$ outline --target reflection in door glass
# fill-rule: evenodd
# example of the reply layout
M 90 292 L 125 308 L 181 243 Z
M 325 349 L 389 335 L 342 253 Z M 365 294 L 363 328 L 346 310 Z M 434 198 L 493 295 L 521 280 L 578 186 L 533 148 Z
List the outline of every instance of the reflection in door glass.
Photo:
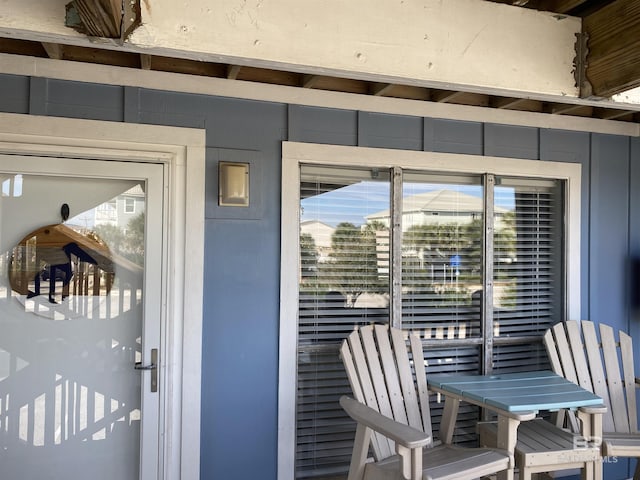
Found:
M 89 477 L 93 479 L 137 480 L 139 472 L 141 376 L 132 366 L 141 358 L 145 209 L 145 194 L 142 186 L 132 181 L 22 175 L 18 190 L 13 177 L 6 178 L 0 200 L 1 244 L 4 252 L 0 258 L 0 421 L 0 462 L 3 480 Z M 55 215 L 61 207 L 47 209 L 42 195 L 44 191 L 63 192 L 73 215 L 65 221 Z M 134 213 L 126 212 L 124 206 L 134 203 Z
M 483 190 L 478 177 L 447 178 L 440 180 L 436 175 L 416 174 L 406 174 L 403 189 L 402 222 L 403 237 L 402 246 L 402 283 L 403 287 L 402 306 L 402 322 L 403 328 L 419 331 L 427 339 L 460 339 L 480 337 L 480 302 L 482 286 L 482 252 Z
M 342 438 L 335 431 L 344 432 L 349 422 L 337 401 L 340 394 L 351 394 L 343 367 L 337 353 L 337 345 L 358 325 L 389 322 L 389 248 L 390 244 L 389 225 L 371 216 L 390 209 L 390 170 L 365 168 L 341 168 L 305 165 L 301 169 L 300 200 L 300 269 L 298 330 L 297 429 L 296 476 L 300 478 L 334 475 L 341 472 L 348 463 L 351 453 L 351 447 L 345 438 L 353 438 L 348 430 Z

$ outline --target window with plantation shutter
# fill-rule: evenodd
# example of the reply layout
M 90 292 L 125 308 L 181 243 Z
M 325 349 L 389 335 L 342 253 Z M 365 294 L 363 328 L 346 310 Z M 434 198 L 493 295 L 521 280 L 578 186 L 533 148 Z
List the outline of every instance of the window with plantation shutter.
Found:
M 360 148 L 333 146 L 326 156 L 323 147 L 292 144 L 292 150 L 302 149 L 306 162 L 285 151 L 284 160 L 296 187 L 295 192 L 283 182 L 283 285 L 280 406 L 281 424 L 290 424 L 292 429 L 282 428 L 279 449 L 281 478 L 334 478 L 346 474 L 351 456 L 355 427 L 339 406 L 340 395 L 352 395 L 338 352 L 341 341 L 356 327 L 372 323 L 387 323 L 419 334 L 425 349 L 428 373 L 513 371 L 547 368 L 547 358 L 540 340 L 545 329 L 571 314 L 576 294 L 576 270 L 566 267 L 567 251 L 579 245 L 574 236 L 567 240 L 567 229 L 579 219 L 579 166 L 551 163 L 544 176 L 525 176 L 532 162 L 511 160 L 509 166 L 500 159 L 415 152 L 398 153 L 399 158 L 362 159 Z M 462 404 L 456 431 L 456 442 L 473 445 L 479 412 L 473 407 Z M 434 432 L 438 429 L 441 405 L 433 397 Z M 286 198 L 295 200 L 296 219 L 284 211 Z M 288 268 L 285 257 L 298 260 Z M 345 152 L 342 158 L 334 157 L 335 150 Z M 573 196 L 568 195 L 567 183 L 571 182 Z M 305 151 L 320 152 L 317 159 Z M 296 245 L 293 256 L 289 245 Z M 295 372 L 289 366 L 295 360 Z

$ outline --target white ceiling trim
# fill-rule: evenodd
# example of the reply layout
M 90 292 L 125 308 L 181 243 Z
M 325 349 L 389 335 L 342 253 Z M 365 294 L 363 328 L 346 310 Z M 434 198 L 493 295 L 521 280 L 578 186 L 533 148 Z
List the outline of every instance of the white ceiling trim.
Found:
M 0 54 L 0 73 L 133 87 L 264 101 L 340 109 L 478 122 L 622 135 L 636 137 L 640 136 L 640 124 L 636 123 L 529 112 L 401 99 L 318 90 L 174 73 L 153 71 L 7 54 Z M 618 103 L 575 99 L 569 103 L 607 108 L 621 108 Z M 546 101 L 558 101 L 557 96 Z M 640 111 L 640 105 L 633 106 Z

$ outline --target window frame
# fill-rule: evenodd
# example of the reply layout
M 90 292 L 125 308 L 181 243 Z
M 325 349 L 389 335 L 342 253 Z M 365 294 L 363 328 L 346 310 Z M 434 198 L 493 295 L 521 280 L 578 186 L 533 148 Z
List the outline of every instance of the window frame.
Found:
M 134 197 L 130 196 L 124 196 L 124 204 L 123 208 L 125 214 L 132 214 L 136 213 L 136 200 Z
M 580 318 L 580 262 L 570 261 L 571 258 L 580 258 L 581 182 L 581 165 L 577 163 L 557 162 L 500 157 L 332 145 L 291 142 L 282 142 L 281 237 L 280 321 L 279 344 L 278 427 L 278 480 L 291 480 L 295 479 L 297 348 L 299 254 L 300 192 L 300 164 L 385 168 L 400 168 L 410 170 L 427 170 L 432 172 L 472 174 L 490 173 L 503 176 L 564 180 L 566 184 L 564 222 L 565 247 L 564 256 L 565 318 Z

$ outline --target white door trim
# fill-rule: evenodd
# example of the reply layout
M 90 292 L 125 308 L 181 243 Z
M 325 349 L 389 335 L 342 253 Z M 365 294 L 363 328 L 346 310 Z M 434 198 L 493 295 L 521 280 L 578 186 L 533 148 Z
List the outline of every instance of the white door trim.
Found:
M 0 114 L 0 154 L 13 154 L 76 158 L 90 160 L 114 160 L 164 163 L 168 174 L 165 182 L 168 210 L 165 216 L 168 225 L 167 244 L 167 267 L 164 271 L 166 288 L 164 338 L 164 371 L 160 372 L 160 380 L 165 386 L 160 420 L 162 426 L 159 480 L 200 480 L 200 413 L 204 228 L 205 134 L 203 130 L 11 114 Z

